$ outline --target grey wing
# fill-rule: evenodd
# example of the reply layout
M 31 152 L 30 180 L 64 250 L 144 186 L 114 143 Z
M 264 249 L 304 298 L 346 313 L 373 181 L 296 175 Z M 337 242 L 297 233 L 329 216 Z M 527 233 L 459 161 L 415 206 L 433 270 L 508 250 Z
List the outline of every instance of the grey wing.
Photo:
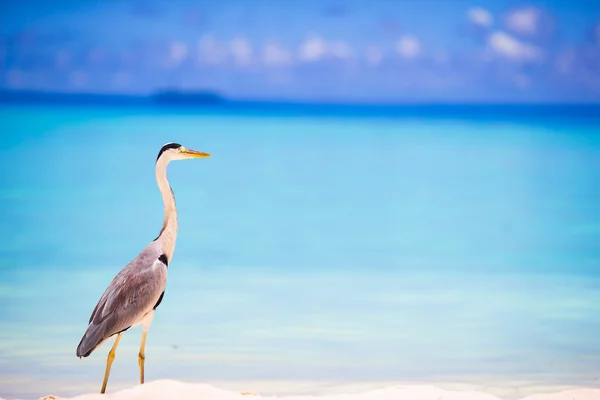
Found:
M 156 306 L 164 291 L 166 282 L 167 266 L 157 257 L 146 257 L 142 253 L 121 271 L 113 280 L 102 296 L 91 315 L 88 327 L 77 349 L 77 357 L 86 357 L 98 346 L 113 335 L 123 332 L 135 324 Z

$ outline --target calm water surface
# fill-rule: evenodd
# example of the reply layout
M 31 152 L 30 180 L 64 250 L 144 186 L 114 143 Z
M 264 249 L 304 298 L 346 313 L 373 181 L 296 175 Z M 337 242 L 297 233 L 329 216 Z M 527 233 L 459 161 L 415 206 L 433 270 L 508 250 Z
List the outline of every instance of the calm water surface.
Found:
M 79 360 L 74 354 L 94 305 L 114 275 L 160 232 L 163 207 L 152 170 L 159 147 L 171 140 L 214 155 L 210 159 L 173 162 L 168 172 L 180 214 L 179 237 L 165 297 L 148 335 L 146 379 L 215 380 L 299 380 L 429 382 L 525 381 L 540 384 L 600 386 L 600 125 L 595 122 L 538 120 L 362 117 L 167 111 L 127 108 L 1 106 L 0 111 L 0 341 L 0 397 L 36 398 L 49 393 L 65 395 L 99 390 L 108 346 L 101 347 L 88 358 Z M 137 328 L 123 336 L 108 389 L 134 385 L 138 375 L 136 359 L 141 333 Z

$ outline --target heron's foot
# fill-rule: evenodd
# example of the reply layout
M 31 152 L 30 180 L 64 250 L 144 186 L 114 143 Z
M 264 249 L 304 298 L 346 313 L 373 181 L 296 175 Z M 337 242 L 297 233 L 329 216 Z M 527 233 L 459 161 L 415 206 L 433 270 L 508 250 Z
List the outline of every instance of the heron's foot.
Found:
M 242 391 L 241 394 L 245 396 L 249 395 L 253 396 L 257 396 L 257 394 L 250 392 L 246 391 Z
M 58 400 L 59 398 L 53 395 L 50 395 L 40 398 L 40 400 Z

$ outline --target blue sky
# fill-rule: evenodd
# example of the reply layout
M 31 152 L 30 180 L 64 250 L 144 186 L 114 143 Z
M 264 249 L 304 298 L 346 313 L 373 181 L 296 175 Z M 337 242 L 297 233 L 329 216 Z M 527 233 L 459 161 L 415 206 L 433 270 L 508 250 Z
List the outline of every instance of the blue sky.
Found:
M 573 1 L 553 0 L 524 2 L 512 0 L 252 0 L 142 1 L 136 0 L 72 1 L 31 1 L 3 0 L 0 4 L 0 83 L 3 88 L 81 92 L 148 93 L 158 88 L 171 87 L 219 90 L 229 97 L 349 101 L 420 101 L 481 102 L 600 101 L 600 1 L 577 0 Z

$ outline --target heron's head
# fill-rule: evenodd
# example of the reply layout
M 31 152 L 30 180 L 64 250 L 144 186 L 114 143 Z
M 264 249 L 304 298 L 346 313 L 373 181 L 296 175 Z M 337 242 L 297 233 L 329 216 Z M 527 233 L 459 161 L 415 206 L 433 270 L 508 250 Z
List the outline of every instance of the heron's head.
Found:
M 203 158 L 210 157 L 210 154 L 194 150 L 188 149 L 180 144 L 176 143 L 166 143 L 161 149 L 158 154 L 156 161 L 163 160 L 167 162 L 167 163 L 173 160 L 179 160 L 193 158 Z

